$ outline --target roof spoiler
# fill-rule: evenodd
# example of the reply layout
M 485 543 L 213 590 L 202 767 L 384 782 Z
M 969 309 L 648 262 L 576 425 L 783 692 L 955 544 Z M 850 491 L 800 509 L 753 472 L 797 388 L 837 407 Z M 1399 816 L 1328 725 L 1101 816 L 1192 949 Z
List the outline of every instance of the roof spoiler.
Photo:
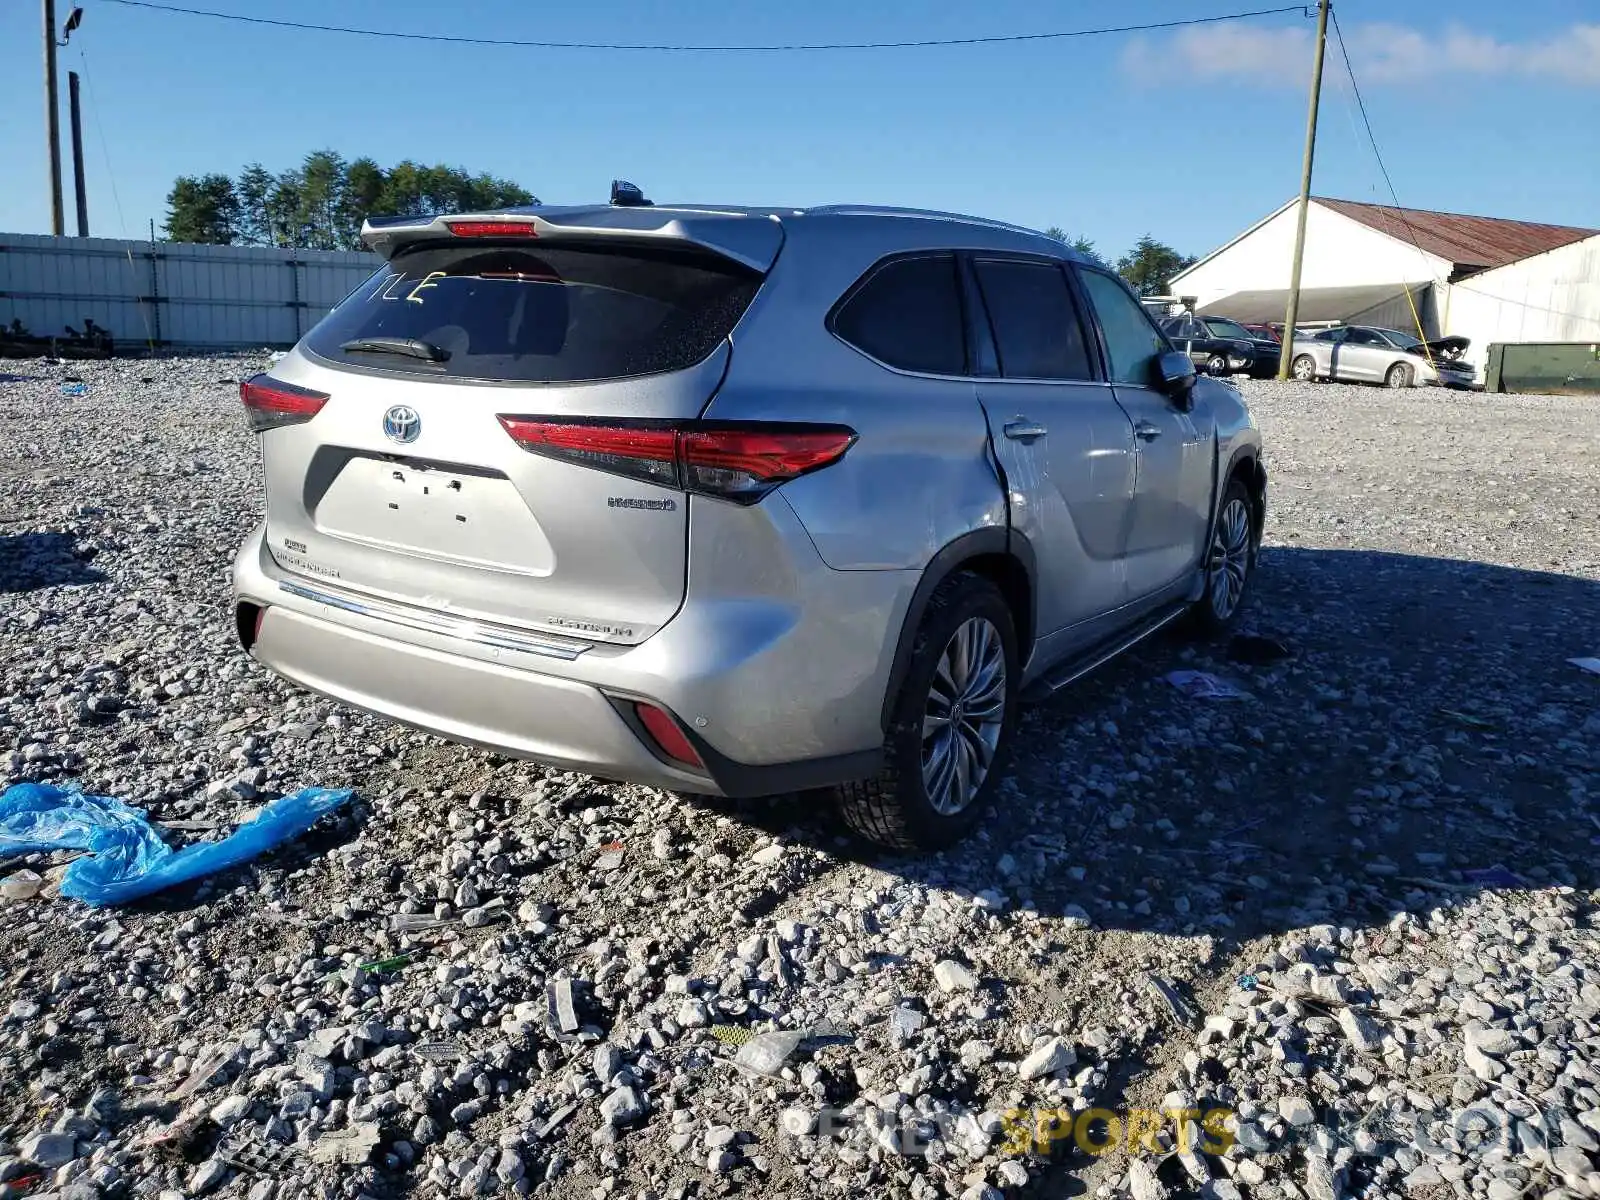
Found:
M 615 241 L 658 246 L 671 243 L 699 248 L 764 274 L 771 267 L 785 237 L 778 219 L 740 213 L 658 208 L 636 204 L 575 209 L 514 208 L 480 213 L 459 213 L 424 216 L 368 218 L 362 225 L 361 241 L 386 259 L 420 242 L 435 242 L 459 237 L 535 239 L 554 241 Z

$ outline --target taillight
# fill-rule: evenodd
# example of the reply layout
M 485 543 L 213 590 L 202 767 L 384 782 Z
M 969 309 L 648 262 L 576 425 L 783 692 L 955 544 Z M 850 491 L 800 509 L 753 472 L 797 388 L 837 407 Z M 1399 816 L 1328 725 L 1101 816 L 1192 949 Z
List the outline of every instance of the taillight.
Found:
M 245 407 L 250 428 L 257 432 L 308 421 L 318 414 L 329 398 L 327 394 L 285 383 L 264 374 L 259 374 L 240 383 L 240 398 Z
M 841 426 L 817 426 L 770 423 L 745 424 L 634 422 L 603 422 L 501 414 L 498 418 L 508 433 L 526 451 L 674 488 L 751 504 L 781 483 L 837 462 L 857 439 L 854 431 Z
M 501 220 L 499 221 L 447 221 L 446 226 L 452 235 L 459 237 L 538 237 L 537 230 L 532 222 L 524 221 Z
M 612 426 L 573 423 L 500 415 L 499 420 L 510 435 L 525 450 L 551 457 L 673 487 L 680 486 L 677 465 L 677 434 L 672 428 Z
M 685 734 L 673 718 L 660 708 L 644 702 L 637 702 L 634 706 L 639 720 L 661 751 L 670 759 L 690 766 L 703 769 L 703 762 Z

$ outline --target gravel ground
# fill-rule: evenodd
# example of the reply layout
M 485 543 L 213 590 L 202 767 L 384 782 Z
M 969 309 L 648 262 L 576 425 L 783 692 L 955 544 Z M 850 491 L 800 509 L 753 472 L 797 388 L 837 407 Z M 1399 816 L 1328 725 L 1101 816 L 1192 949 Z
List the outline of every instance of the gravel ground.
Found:
M 238 413 L 233 383 L 266 360 L 241 357 L 51 366 L 13 362 L 0 380 L 0 759 L 4 782 L 60 780 L 144 806 L 181 841 L 216 835 L 272 796 L 310 784 L 357 788 L 353 807 L 257 863 L 118 911 L 49 896 L 0 903 L 0 1195 L 324 1198 L 535 1194 L 563 1197 L 1011 1196 L 1488 1197 L 1600 1195 L 1600 954 L 1594 917 L 1600 820 L 1600 680 L 1565 659 L 1600 654 L 1600 404 L 1587 400 L 1245 383 L 1268 442 L 1271 515 L 1245 626 L 1292 651 L 1276 663 L 1237 661 L 1245 646 L 1154 641 L 1027 717 L 999 811 L 984 835 L 938 858 L 893 858 L 840 838 L 819 796 L 712 806 L 545 769 L 444 743 L 289 689 L 234 648 L 226 563 L 258 514 L 258 455 Z M 1215 672 L 1250 693 L 1233 701 L 1187 700 L 1161 678 L 1179 666 Z M 61 856 L 0 864 L 49 874 Z

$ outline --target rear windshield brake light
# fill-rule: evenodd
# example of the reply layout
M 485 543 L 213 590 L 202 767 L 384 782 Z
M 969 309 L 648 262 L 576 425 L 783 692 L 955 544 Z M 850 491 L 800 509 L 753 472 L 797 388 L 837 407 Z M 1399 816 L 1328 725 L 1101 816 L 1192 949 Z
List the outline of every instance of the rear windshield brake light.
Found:
M 447 221 L 446 226 L 452 235 L 459 237 L 512 237 L 531 238 L 539 236 L 534 223 L 527 221 L 502 221 Z
M 747 504 L 755 502 L 781 483 L 837 462 L 855 441 L 857 434 L 847 427 L 764 423 L 743 424 L 632 422 L 610 423 L 530 416 L 500 415 L 499 420 L 513 440 L 529 452 L 681 490 L 700 493 Z

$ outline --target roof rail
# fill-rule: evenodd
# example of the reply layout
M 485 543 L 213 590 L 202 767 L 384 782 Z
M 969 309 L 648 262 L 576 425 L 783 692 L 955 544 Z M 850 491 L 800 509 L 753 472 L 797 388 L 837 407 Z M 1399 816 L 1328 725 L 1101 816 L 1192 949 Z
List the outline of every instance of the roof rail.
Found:
M 806 208 L 802 211 L 807 215 L 859 216 L 878 216 L 949 220 L 1013 232 L 1044 237 L 1041 231 L 1013 224 L 966 214 L 907 207 L 848 204 L 834 204 Z

